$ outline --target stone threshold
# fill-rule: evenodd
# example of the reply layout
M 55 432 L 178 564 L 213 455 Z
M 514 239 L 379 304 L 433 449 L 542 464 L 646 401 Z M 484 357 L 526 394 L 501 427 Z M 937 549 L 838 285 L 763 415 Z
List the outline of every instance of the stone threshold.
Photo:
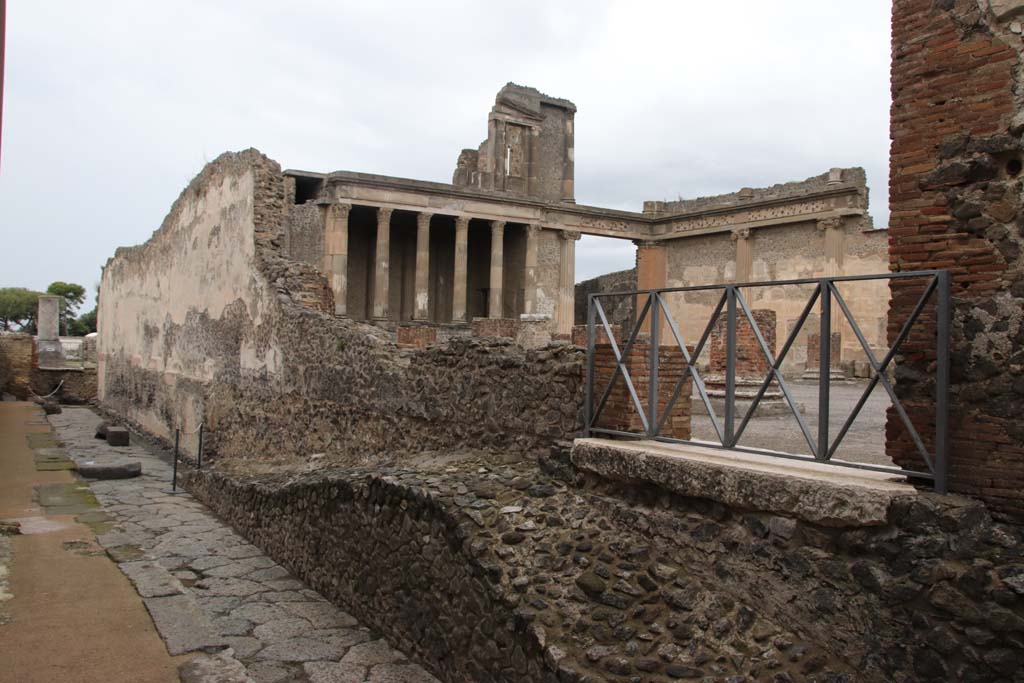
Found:
M 821 463 L 683 444 L 669 444 L 647 440 L 629 441 L 590 438 L 575 440 L 570 458 L 577 469 L 613 480 L 650 484 L 682 496 L 709 499 L 730 506 L 787 516 L 823 526 L 838 527 L 876 526 L 887 524 L 892 503 L 898 499 L 917 495 L 917 490 L 899 475 L 827 465 Z

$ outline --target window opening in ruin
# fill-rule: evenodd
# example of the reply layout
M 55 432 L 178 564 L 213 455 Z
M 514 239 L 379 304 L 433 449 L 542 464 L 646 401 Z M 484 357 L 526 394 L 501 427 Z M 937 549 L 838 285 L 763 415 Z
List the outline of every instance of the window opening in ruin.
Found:
M 309 201 L 316 199 L 320 194 L 323 183 L 322 179 L 306 177 L 295 177 L 295 191 L 294 204 L 303 204 Z

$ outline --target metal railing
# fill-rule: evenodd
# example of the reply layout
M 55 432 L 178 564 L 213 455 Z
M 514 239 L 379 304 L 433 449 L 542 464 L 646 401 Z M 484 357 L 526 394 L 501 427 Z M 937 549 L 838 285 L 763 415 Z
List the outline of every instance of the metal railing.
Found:
M 698 286 L 588 295 L 585 401 L 585 435 L 603 434 L 673 443 L 686 443 L 905 475 L 932 481 L 937 492 L 947 491 L 950 306 L 950 280 L 948 271 L 934 270 L 855 276 Z M 902 345 L 934 294 L 936 336 L 934 453 L 929 451 L 897 395 L 887 374 Z M 832 459 L 878 383 L 883 386 L 928 471 L 922 471 Z M 836 284 L 840 282 L 925 278 L 924 290 L 883 359 L 877 358 Z M 857 339 L 872 370 L 868 385 L 834 439 L 829 433 L 833 303 L 838 306 Z M 815 305 L 819 305 L 820 333 L 817 434 L 812 434 L 780 369 Z M 810 456 L 739 446 L 739 441 L 774 379 L 810 448 Z M 777 356 L 768 346 L 741 289 L 813 284 L 815 288 Z M 645 322 L 649 320 L 649 339 L 662 340 L 662 317 L 682 355 L 684 369 L 664 409 L 659 411 L 660 392 L 659 369 L 660 343 L 650 343 L 647 360 L 647 406 L 643 405 L 626 364 Z M 737 427 L 736 423 L 737 324 L 739 314 L 746 318 L 770 369 Z M 717 434 L 719 443 L 677 439 L 660 435 L 690 376 Z M 665 300 L 667 294 L 722 291 L 708 323 L 690 352 Z M 724 310 L 725 317 L 726 357 L 724 415 L 721 421 L 715 411 L 697 362 Z M 644 432 L 640 433 L 596 426 L 620 376 L 624 381 Z M 621 350 L 600 300 L 618 296 L 646 297 L 625 345 Z M 595 407 L 595 354 L 598 323 L 605 331 L 614 359 L 614 371 Z

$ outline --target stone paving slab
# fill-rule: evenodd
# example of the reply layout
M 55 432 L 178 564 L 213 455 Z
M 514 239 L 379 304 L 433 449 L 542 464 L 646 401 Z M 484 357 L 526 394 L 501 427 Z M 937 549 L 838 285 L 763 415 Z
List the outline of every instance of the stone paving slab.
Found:
M 126 447 L 112 447 L 94 436 L 101 419 L 89 409 L 69 407 L 48 418 L 66 452 L 75 462 L 138 459 L 143 475 L 133 479 L 92 481 L 87 484 L 104 511 L 114 519 L 113 527 L 96 538 L 138 589 L 171 654 L 199 651 L 209 652 L 181 669 L 182 680 L 194 683 L 226 682 L 285 683 L 439 683 L 436 679 L 374 633 L 289 574 L 286 570 L 242 538 L 187 493 L 171 494 L 171 466 L 135 439 Z

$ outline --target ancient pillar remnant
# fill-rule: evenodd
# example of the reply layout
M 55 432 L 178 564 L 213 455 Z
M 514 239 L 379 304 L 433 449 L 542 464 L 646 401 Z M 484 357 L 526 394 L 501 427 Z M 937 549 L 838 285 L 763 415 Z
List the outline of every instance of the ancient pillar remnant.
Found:
M 541 230 L 541 225 L 531 224 L 526 227 L 526 243 L 524 277 L 524 314 L 529 315 L 536 313 L 537 309 L 537 279 L 536 275 L 538 258 L 538 240 Z
M 637 290 L 661 289 L 667 287 L 667 250 L 665 244 L 659 241 L 639 240 L 634 242 L 637 248 L 636 252 Z M 637 296 L 636 308 L 637 316 L 646 304 L 648 298 L 647 294 Z M 649 335 L 651 317 L 649 313 L 641 328 L 641 332 Z
M 735 282 L 739 283 L 751 281 L 753 268 L 753 253 L 749 228 L 744 228 L 733 231 L 731 235 L 736 244 L 736 263 Z
M 559 284 L 556 333 L 570 336 L 574 323 L 575 287 L 575 244 L 581 237 L 581 233 L 572 231 L 560 231 Z
M 388 208 L 378 208 L 377 212 L 376 261 L 376 272 L 374 294 L 373 315 L 375 319 L 387 319 L 389 315 L 389 283 L 390 275 L 389 271 L 390 255 L 390 225 L 392 209 Z
M 59 337 L 60 309 L 60 303 L 62 298 L 58 296 L 40 296 L 38 300 L 37 323 L 37 341 L 57 341 Z
M 503 314 L 503 246 L 505 221 L 491 221 L 491 231 L 490 281 L 488 313 L 488 318 L 501 318 Z
M 430 222 L 433 214 L 427 213 L 420 213 L 417 218 L 417 232 L 415 274 L 414 320 L 425 321 L 429 319 L 429 266 Z
M 466 322 L 467 316 L 467 288 L 468 266 L 468 232 L 469 218 L 464 216 L 457 216 L 456 221 L 453 288 L 453 307 L 452 316 L 453 322 Z
M 329 279 L 334 297 L 335 311 L 336 315 L 347 315 L 347 284 L 349 228 L 348 223 L 351 205 L 346 203 L 336 203 L 328 206 L 325 218 L 325 244 L 324 273 Z

